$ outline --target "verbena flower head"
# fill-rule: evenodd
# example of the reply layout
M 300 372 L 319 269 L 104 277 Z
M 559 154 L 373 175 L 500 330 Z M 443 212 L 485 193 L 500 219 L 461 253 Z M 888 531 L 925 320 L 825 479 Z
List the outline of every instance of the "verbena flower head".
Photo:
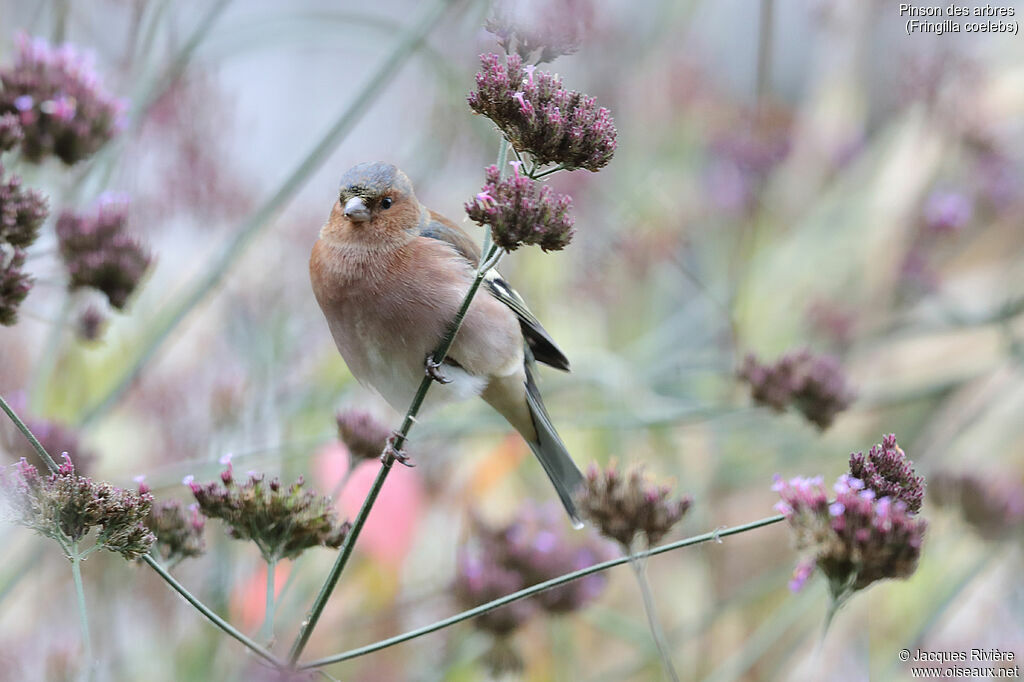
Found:
M 55 48 L 42 39 L 19 34 L 16 38 L 17 53 L 13 67 L 0 70 L 0 114 L 11 113 L 17 116 L 23 132 L 21 147 L 23 157 L 36 163 L 52 153 L 70 166 L 91 155 L 112 138 L 122 124 L 125 102 L 113 97 L 102 88 L 91 61 L 68 44 Z
M 94 528 L 98 528 L 97 545 L 130 560 L 136 559 L 148 552 L 156 538 L 144 524 L 154 499 L 147 493 L 140 493 L 93 481 L 89 478 L 77 475 L 70 459 L 66 455 L 57 472 L 44 476 L 23 458 L 18 464 L 4 470 L 0 479 L 15 521 L 67 546 L 82 539 Z
M 490 225 L 494 243 L 510 252 L 522 245 L 539 245 L 544 251 L 561 250 L 570 242 L 574 232 L 574 218 L 569 214 L 572 204 L 571 196 L 554 194 L 551 188 L 520 174 L 517 166 L 510 176 L 501 181 L 498 167 L 493 165 L 486 169 L 486 181 L 481 192 L 471 201 L 464 205 L 469 218 L 481 225 Z
M 553 505 L 524 505 L 511 523 L 493 528 L 477 518 L 473 521 L 473 542 L 461 551 L 458 558 L 455 593 L 460 602 L 468 608 L 524 588 L 597 563 L 610 557 L 609 547 L 593 533 L 582 533 L 566 529 L 561 509 Z M 477 627 L 499 635 L 509 634 L 539 610 L 559 614 L 581 609 L 596 599 L 604 589 L 607 579 L 603 574 L 595 574 L 544 592 L 532 599 L 513 603 L 484 615 L 479 620 Z
M 370 413 L 362 410 L 349 409 L 340 411 L 336 416 L 339 438 L 345 445 L 353 460 L 375 460 L 379 458 L 391 433 L 387 428 Z
M 1024 487 L 1019 480 L 1004 476 L 997 478 L 970 473 L 955 474 L 945 472 L 932 476 L 928 486 L 930 498 L 940 505 L 958 508 L 964 519 L 981 537 L 993 540 L 1002 540 L 1015 534 L 1019 536 L 1024 532 Z
M 301 476 L 292 486 L 283 486 L 278 479 L 266 480 L 263 474 L 251 473 L 245 482 L 240 483 L 235 480 L 231 463 L 229 461 L 220 481 L 202 485 L 190 480 L 188 484 L 201 510 L 207 517 L 221 519 L 227 526 L 229 535 L 235 539 L 252 540 L 258 547 L 267 562 L 296 557 L 308 548 L 318 546 L 339 547 L 350 529 L 349 522 L 338 522 L 331 499 L 303 489 L 304 482 Z
M 915 474 L 912 463 L 897 443 L 895 434 L 884 435 L 882 444 L 874 445 L 866 457 L 862 452 L 851 454 L 849 462 L 851 476 L 863 482 L 866 489 L 873 490 L 878 498 L 889 497 L 903 502 L 911 513 L 919 512 L 923 503 L 924 491 L 924 478 Z
M 821 430 L 831 425 L 838 413 L 846 409 L 853 401 L 855 394 L 848 385 L 838 360 L 830 355 L 815 355 L 805 349 L 785 354 L 773 365 L 761 364 L 753 354 L 747 355 L 739 372 L 739 377 L 750 385 L 753 401 L 781 412 L 791 405 Z
M 95 209 L 87 213 L 62 212 L 56 224 L 60 253 L 70 276 L 69 288 L 92 287 L 104 293 L 113 307 L 123 309 L 151 263 L 151 257 L 127 230 L 128 203 L 126 198 L 115 195 L 103 195 Z
M 908 578 L 916 569 L 927 522 L 915 515 L 902 500 L 879 496 L 862 481 L 848 474 L 843 474 L 834 486 L 835 499 L 830 500 L 822 478 L 796 478 L 786 481 L 777 476 L 772 489 L 780 494 L 781 500 L 775 508 L 788 519 L 798 550 L 807 551 L 810 556 L 799 563 L 789 587 L 798 591 L 816 567 L 828 578 L 832 598 L 840 600 L 878 580 L 889 578 Z
M 24 136 L 18 117 L 12 113 L 0 114 L 0 152 L 8 151 L 16 145 L 21 142 Z
M 529 153 L 538 164 L 557 163 L 570 170 L 580 168 L 596 172 L 610 161 L 615 152 L 617 131 L 608 109 L 596 106 L 596 99 L 579 92 L 564 89 L 559 76 L 524 66 L 519 55 L 510 55 L 506 58 L 495 54 L 481 55 L 482 69 L 476 76 L 477 89 L 468 96 L 467 100 L 472 110 L 491 119 L 520 153 Z
M 593 15 L 592 5 L 586 0 L 535 0 L 531 1 L 515 0 L 500 0 L 493 5 L 491 14 L 484 27 L 495 36 L 507 53 L 517 53 L 523 60 L 541 63 L 551 61 L 559 56 L 571 54 L 577 51 L 584 33 L 592 23 Z
M 199 511 L 197 504 L 190 505 L 187 509 L 178 500 L 168 500 L 155 503 L 146 520 L 147 525 L 156 537 L 156 546 L 163 560 L 173 564 L 184 559 L 201 556 L 205 551 L 204 529 L 206 519 Z
M 613 460 L 605 470 L 593 464 L 588 468 L 583 487 L 577 496 L 577 502 L 582 516 L 592 521 L 603 535 L 617 541 L 627 552 L 642 535 L 648 547 L 656 544 L 685 514 L 693 502 L 689 496 L 674 497 L 670 486 L 655 481 L 645 471 L 642 465 L 635 466 L 621 473 Z
M 0 164 L 0 243 L 6 242 L 16 247 L 28 247 L 36 240 L 41 226 L 48 214 L 47 200 L 43 195 L 34 190 L 23 188 L 21 178 L 16 175 L 5 176 L 3 164 Z
M 0 247 L 0 325 L 9 326 L 13 325 L 18 321 L 17 312 L 20 305 L 27 296 L 32 286 L 32 278 L 22 271 L 25 261 L 25 253 L 22 249 L 5 250 Z

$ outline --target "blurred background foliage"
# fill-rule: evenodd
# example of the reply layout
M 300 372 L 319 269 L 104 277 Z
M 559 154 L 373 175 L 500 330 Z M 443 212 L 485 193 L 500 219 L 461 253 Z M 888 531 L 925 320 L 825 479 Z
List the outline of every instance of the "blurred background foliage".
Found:
M 604 173 L 560 173 L 550 182 L 574 197 L 578 231 L 571 248 L 553 255 L 525 249 L 503 260 L 502 269 L 570 357 L 574 372 L 542 376 L 549 409 L 577 462 L 642 461 L 696 500 L 677 537 L 771 515 L 773 473 L 836 476 L 849 456 L 893 432 L 925 477 L 976 478 L 984 501 L 998 483 L 1019 501 L 1024 480 L 1024 229 L 1024 130 L 1024 43 L 1012 36 L 904 35 L 896 3 L 848 0 L 600 2 L 577 4 L 589 27 L 580 51 L 551 65 L 571 87 L 593 94 L 615 115 L 620 149 Z M 181 478 L 214 479 L 228 451 L 237 470 L 304 477 L 326 493 L 346 474 L 347 455 L 335 436 L 334 413 L 358 405 L 397 425 L 397 415 L 354 381 L 338 355 L 308 286 L 307 258 L 345 169 L 366 159 L 394 162 L 409 173 L 423 202 L 459 222 L 497 148 L 493 126 L 464 105 L 481 52 L 499 49 L 482 27 L 486 4 L 455 2 L 396 72 L 371 80 L 426 3 L 242 2 L 4 0 L 0 2 L 0 62 L 10 61 L 15 29 L 93 50 L 107 89 L 130 100 L 127 128 L 93 158 L 67 172 L 53 161 L 16 167 L 27 183 L 49 194 L 51 209 L 87 207 L 104 190 L 131 196 L 130 224 L 156 262 L 124 314 L 84 292 L 67 293 L 51 219 L 29 254 L 35 284 L 14 327 L 0 329 L 0 390 L 35 418 L 65 425 L 91 455 L 89 474 L 126 486 L 141 473 L 158 497 L 191 500 Z M 820 579 L 795 596 L 785 588 L 796 557 L 781 525 L 651 559 L 648 570 L 677 666 L 685 680 L 824 679 L 904 679 L 898 649 L 1018 648 L 1024 639 L 1024 584 L 1019 573 L 1021 526 L 982 534 L 966 495 L 942 507 L 925 496 L 929 528 L 920 568 L 910 581 L 879 584 L 849 603 L 817 650 L 826 598 Z M 511 517 L 524 500 L 550 498 L 548 484 L 526 447 L 483 403 L 452 406 L 421 421 L 409 448 L 419 466 L 394 470 L 308 652 L 323 656 L 427 623 L 457 610 L 449 589 L 472 511 L 496 522 Z M 252 680 L 259 666 L 144 570 L 100 553 L 83 567 L 105 679 Z M 55 547 L 17 527 L 1 526 L 0 678 L 61 680 L 75 672 L 78 640 L 70 582 Z M 532 621 L 517 638 L 528 680 L 657 680 L 661 671 L 629 571 L 616 568 L 601 599 L 578 615 Z M 801 346 L 838 355 L 858 399 L 823 433 L 799 417 L 755 407 L 735 373 L 746 352 L 768 360 Z M 485 637 L 464 624 L 333 668 L 330 674 L 350 680 L 480 680 Z M 183 583 L 249 633 L 263 617 L 264 568 L 254 547 L 230 540 L 211 522 L 206 556 L 175 569 Z M 278 641 L 290 641 L 333 556 L 325 549 L 279 565 Z M 351 517 L 372 480 L 376 465 L 365 462 L 349 477 L 337 505 Z M 99 341 L 84 341 L 77 322 L 91 305 L 109 319 Z M 22 448 L 5 423 L 1 447 L 14 459 Z M 352 124 L 324 144 L 320 136 L 344 119 Z

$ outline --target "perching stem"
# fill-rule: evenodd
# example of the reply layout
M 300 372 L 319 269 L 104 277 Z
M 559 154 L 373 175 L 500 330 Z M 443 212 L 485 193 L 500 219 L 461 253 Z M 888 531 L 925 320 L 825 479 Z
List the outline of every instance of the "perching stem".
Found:
M 494 610 L 514 602 L 534 596 L 542 592 L 590 575 L 639 559 L 643 559 L 663 553 L 749 531 L 784 521 L 785 517 L 780 514 L 729 528 L 719 529 L 633 554 L 616 558 L 575 571 L 529 587 L 411 631 L 338 654 L 301 664 L 298 669 L 311 669 L 363 656 L 425 635 Z

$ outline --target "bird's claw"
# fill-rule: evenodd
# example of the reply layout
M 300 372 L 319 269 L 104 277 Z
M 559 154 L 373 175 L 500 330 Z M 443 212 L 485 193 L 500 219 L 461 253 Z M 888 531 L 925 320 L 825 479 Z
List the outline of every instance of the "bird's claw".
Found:
M 411 468 L 416 466 L 411 460 L 411 457 L 401 449 L 396 447 L 396 443 L 400 438 L 404 440 L 403 436 L 397 432 L 392 432 L 391 436 L 387 439 L 385 449 L 381 457 L 381 461 L 386 464 L 392 460 L 396 461 L 405 466 Z
M 446 384 L 451 383 L 452 380 L 444 375 L 440 370 L 442 362 L 435 361 L 432 354 L 428 354 L 425 360 L 425 374 L 433 380 L 443 385 Z

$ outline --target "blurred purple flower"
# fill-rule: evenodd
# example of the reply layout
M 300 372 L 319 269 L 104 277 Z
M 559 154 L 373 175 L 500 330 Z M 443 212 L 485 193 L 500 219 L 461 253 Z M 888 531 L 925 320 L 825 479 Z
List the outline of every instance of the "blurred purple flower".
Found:
M 640 465 L 632 467 L 624 473 L 620 472 L 616 462 L 612 461 L 604 470 L 593 463 L 589 468 L 577 498 L 581 516 L 593 522 L 601 534 L 618 542 L 626 552 L 632 551 L 637 540 L 642 536 L 648 547 L 655 545 L 685 515 L 692 503 L 690 496 L 672 497 L 671 487 L 653 480 Z
M 788 519 L 798 550 L 807 551 L 812 555 L 799 564 L 790 585 L 793 590 L 800 589 L 814 567 L 819 568 L 829 581 L 830 591 L 834 600 L 841 601 L 878 580 L 889 578 L 908 578 L 916 569 L 927 523 L 910 512 L 903 501 L 877 495 L 861 481 L 844 473 L 834 486 L 836 498 L 830 503 L 822 478 L 796 478 L 786 481 L 777 476 L 773 488 L 782 498 L 775 508 Z
M 572 204 L 571 196 L 554 194 L 549 187 L 520 174 L 518 168 L 506 179 L 500 181 L 498 168 L 493 165 L 486 169 L 486 182 L 481 192 L 464 206 L 469 218 L 481 225 L 490 225 L 494 243 L 510 252 L 522 245 L 539 245 L 543 251 L 561 250 L 570 242 L 574 232 L 574 218 L 569 214 Z
M 538 165 L 557 163 L 569 170 L 584 168 L 596 172 L 610 161 L 615 152 L 617 132 L 608 109 L 597 106 L 595 98 L 578 92 L 564 89 L 559 76 L 525 67 L 517 54 L 504 57 L 494 54 L 481 55 L 482 69 L 476 76 L 477 89 L 468 96 L 467 100 L 472 110 L 491 119 L 520 153 L 528 152 Z
M 46 451 L 54 456 L 67 455 L 69 460 L 73 462 L 75 470 L 81 474 L 88 474 L 97 460 L 97 454 L 84 446 L 77 430 L 72 427 L 54 420 L 32 417 L 24 417 L 25 423 Z M 0 430 L 3 445 L 14 458 L 23 458 L 36 467 L 42 468 L 46 466 L 27 439 L 15 428 Z M 15 410 L 20 406 L 15 403 Z
M 924 478 L 915 474 L 912 463 L 897 443 L 895 433 L 884 436 L 881 444 L 874 445 L 866 457 L 862 452 L 851 454 L 849 464 L 851 476 L 863 482 L 866 489 L 873 490 L 878 497 L 889 497 L 903 502 L 910 513 L 920 512 L 924 495 Z
M 56 228 L 61 256 L 69 273 L 69 288 L 91 287 L 103 292 L 113 307 L 122 311 L 151 263 L 151 257 L 127 230 L 128 200 L 123 196 L 103 195 L 94 210 L 88 213 L 62 212 L 57 221 Z
M 107 323 L 107 318 L 96 305 L 88 305 L 78 316 L 75 325 L 75 330 L 78 338 L 83 341 L 88 342 L 94 342 L 98 340 L 102 337 Z
M 387 441 L 392 432 L 370 413 L 362 410 L 352 409 L 339 411 L 336 416 L 336 420 L 339 438 L 345 445 L 353 462 L 364 460 L 376 460 L 381 456 Z
M 838 360 L 830 355 L 813 355 L 807 348 L 785 354 L 773 365 L 764 365 L 752 354 L 747 354 L 738 376 L 750 385 L 752 398 L 757 403 L 781 412 L 789 406 L 793 406 L 821 430 L 828 428 L 838 413 L 846 409 L 853 401 L 855 394 L 849 387 Z
M 0 243 L 5 242 L 14 246 L 24 248 L 30 246 L 37 238 L 41 225 L 49 213 L 46 198 L 35 190 L 23 188 L 21 178 L 16 175 L 5 176 L 4 166 L 0 163 Z
M 8 151 L 22 140 L 24 135 L 17 115 L 9 112 L 0 115 L 0 152 Z
M 762 118 L 748 116 L 738 124 L 728 128 L 714 137 L 708 148 L 709 157 L 705 180 L 710 195 L 721 208 L 739 213 L 754 210 L 762 186 L 772 171 L 788 156 L 791 145 L 788 118 L 781 113 L 773 113 Z
M 926 199 L 923 209 L 923 225 L 926 231 L 934 235 L 952 234 L 961 231 L 971 220 L 973 213 L 973 202 L 969 197 L 961 192 L 953 191 L 937 191 L 932 192 Z
M 148 552 L 155 538 L 144 523 L 154 499 L 147 493 L 141 494 L 77 475 L 70 459 L 65 455 L 58 471 L 44 477 L 23 458 L 17 465 L 0 470 L 0 486 L 4 491 L 15 521 L 66 546 L 83 539 L 94 528 L 98 528 L 96 545 L 108 551 L 119 553 L 126 559 L 134 560 Z
M 586 0 L 499 0 L 493 5 L 491 14 L 484 27 L 494 35 L 507 54 L 515 53 L 524 60 L 538 63 L 549 62 L 561 55 L 568 55 L 577 51 L 584 34 L 593 23 L 593 6 Z
M 25 261 L 25 254 L 23 250 L 17 249 L 7 252 L 0 247 L 0 325 L 9 326 L 13 325 L 18 321 L 17 312 L 20 305 L 27 296 L 32 286 L 32 278 L 22 271 Z
M 987 477 L 968 472 L 957 474 L 942 472 L 931 477 L 929 484 L 930 498 L 940 505 L 958 507 L 966 522 L 983 538 L 994 540 L 1002 540 L 1024 531 L 1024 487 L 1016 476 Z
M 277 478 L 267 481 L 262 473 L 250 473 L 247 481 L 240 483 L 235 481 L 231 462 L 220 475 L 221 481 L 201 485 L 185 478 L 202 512 L 206 517 L 221 519 L 228 527 L 228 535 L 234 538 L 254 541 L 267 562 L 295 558 L 308 548 L 318 546 L 339 547 L 350 529 L 349 522 L 338 522 L 331 499 L 303 489 L 304 481 L 301 476 L 292 486 L 282 486 Z
M 20 143 L 23 157 L 36 163 L 52 153 L 69 165 L 88 157 L 109 141 L 122 125 L 126 103 L 111 96 L 102 88 L 91 61 L 69 44 L 55 48 L 41 38 L 32 39 L 20 32 L 16 37 L 17 53 L 13 67 L 0 70 L 0 114 L 11 112 L 17 113 L 24 135 Z

